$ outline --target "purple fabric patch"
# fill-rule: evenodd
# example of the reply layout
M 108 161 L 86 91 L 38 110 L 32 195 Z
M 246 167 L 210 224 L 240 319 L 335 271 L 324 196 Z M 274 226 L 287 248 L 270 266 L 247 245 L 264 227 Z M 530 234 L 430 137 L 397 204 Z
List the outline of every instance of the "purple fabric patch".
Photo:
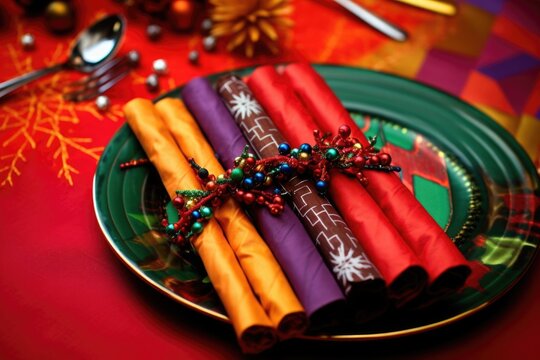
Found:
M 489 12 L 493 14 L 498 14 L 501 10 L 505 1 L 506 0 L 468 0 L 469 3 Z
M 417 76 L 417 80 L 430 84 L 458 96 L 462 90 L 470 73 L 474 68 L 475 60 L 464 56 L 458 55 L 435 49 L 432 49 L 427 56 Z
M 492 34 L 488 39 L 486 43 L 485 47 L 479 59 L 477 66 L 482 67 L 486 65 L 490 65 L 512 57 L 517 56 L 524 52 L 518 48 L 514 45 L 496 35 Z
M 530 70 L 536 69 L 540 67 L 540 60 L 533 57 L 524 53 L 520 54 L 496 63 L 484 66 L 479 69 L 480 72 L 492 78 L 497 80 L 501 80 Z

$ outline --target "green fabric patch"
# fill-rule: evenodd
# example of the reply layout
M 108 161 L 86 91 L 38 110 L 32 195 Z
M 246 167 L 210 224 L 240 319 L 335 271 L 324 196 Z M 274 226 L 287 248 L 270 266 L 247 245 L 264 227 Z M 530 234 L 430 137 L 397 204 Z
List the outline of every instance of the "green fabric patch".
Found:
M 443 228 L 446 226 L 449 220 L 451 210 L 450 205 L 449 190 L 425 178 L 414 175 L 413 178 L 413 183 L 415 195 L 418 200 L 439 225 Z

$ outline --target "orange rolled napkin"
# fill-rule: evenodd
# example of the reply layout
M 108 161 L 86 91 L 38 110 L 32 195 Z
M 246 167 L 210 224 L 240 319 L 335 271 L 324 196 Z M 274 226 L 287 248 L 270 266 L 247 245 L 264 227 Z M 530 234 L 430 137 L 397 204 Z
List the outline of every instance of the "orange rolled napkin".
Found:
M 204 231 L 191 242 L 197 251 L 204 265 L 210 279 L 225 308 L 237 335 L 239 343 L 243 350 L 248 353 L 256 353 L 271 347 L 277 340 L 277 336 L 270 320 L 253 293 L 236 257 L 217 222 L 212 219 L 205 225 Z M 148 157 L 159 173 L 163 183 L 169 195 L 174 198 L 177 189 L 200 189 L 201 187 L 192 169 L 172 137 L 151 101 L 144 99 L 134 99 L 125 105 L 124 110 L 126 119 L 145 151 Z
M 222 229 L 253 289 L 281 337 L 286 338 L 301 334 L 306 330 L 308 323 L 307 317 L 302 306 L 297 298 L 279 264 L 270 250 L 242 209 L 239 204 L 230 198 L 215 210 L 215 217 Z M 216 158 L 215 153 L 208 143 L 198 125 L 181 100 L 170 98 L 166 98 L 156 103 L 156 108 L 161 116 L 180 149 L 187 158 L 193 158 L 200 166 L 206 168 L 211 174 L 218 175 L 226 172 Z
M 421 261 L 429 275 L 428 294 L 434 297 L 441 297 L 454 292 L 463 286 L 471 271 L 468 262 L 444 231 L 416 199 L 395 174 L 376 171 L 365 171 L 364 173 L 368 180 L 367 190 Z M 286 66 L 284 76 L 290 84 L 318 125 L 324 131 L 334 131 L 339 126 L 343 124 L 350 126 L 352 136 L 358 138 L 364 146 L 368 144 L 368 140 L 352 119 L 337 97 L 322 78 L 309 64 L 299 63 Z M 355 188 L 362 188 L 358 183 Z

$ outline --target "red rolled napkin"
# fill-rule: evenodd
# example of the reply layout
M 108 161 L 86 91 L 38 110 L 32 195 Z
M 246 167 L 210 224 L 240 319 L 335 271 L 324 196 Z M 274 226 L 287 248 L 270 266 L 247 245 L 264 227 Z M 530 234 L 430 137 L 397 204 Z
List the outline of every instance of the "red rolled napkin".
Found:
M 357 181 L 338 172 L 334 172 L 330 181 L 329 193 L 341 214 L 357 239 L 388 284 L 389 295 L 399 305 L 415 297 L 422 291 L 427 277 L 418 259 L 367 192 L 362 188 L 356 188 Z M 257 99 L 269 114 L 275 124 L 292 147 L 296 147 L 313 138 L 313 131 L 317 126 L 311 117 L 284 78 L 278 74 L 272 66 L 264 66 L 255 70 L 248 80 L 248 84 Z M 336 125 L 334 132 L 338 129 Z
M 428 293 L 436 297 L 445 295 L 461 288 L 472 271 L 466 259 L 452 241 L 395 174 L 375 171 L 365 171 L 364 173 L 368 180 L 367 190 L 421 261 L 429 276 L 428 281 Z M 337 97 L 322 78 L 309 64 L 291 64 L 285 68 L 285 76 L 290 84 L 318 125 L 324 131 L 335 131 L 336 127 L 342 124 L 348 125 L 352 130 L 351 135 L 359 139 L 364 145 L 368 145 L 368 140 L 352 119 Z M 362 188 L 359 183 L 354 188 Z
M 311 180 L 295 176 L 286 182 L 284 186 L 291 198 L 294 208 L 320 252 L 339 282 L 355 311 L 357 321 L 367 321 L 381 314 L 386 308 L 386 293 L 385 282 L 382 277 L 335 208 L 326 198 L 319 195 L 314 184 Z M 216 88 L 253 149 L 262 158 L 267 158 L 279 155 L 279 144 L 284 143 L 285 139 L 265 112 L 254 98 L 250 90 L 244 82 L 234 75 L 227 75 L 217 80 Z

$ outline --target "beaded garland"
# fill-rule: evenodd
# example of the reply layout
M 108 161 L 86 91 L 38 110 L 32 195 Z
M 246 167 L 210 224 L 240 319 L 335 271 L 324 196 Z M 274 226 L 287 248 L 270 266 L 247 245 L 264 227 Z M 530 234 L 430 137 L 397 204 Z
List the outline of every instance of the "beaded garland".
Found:
M 332 169 L 336 169 L 350 176 L 354 176 L 364 187 L 369 183 L 363 173 L 364 170 L 394 171 L 399 172 L 402 168 L 391 165 L 391 156 L 374 148 L 376 138 L 371 138 L 367 147 L 363 147 L 358 139 L 350 136 L 351 130 L 346 124 L 339 127 L 337 135 L 323 134 L 318 130 L 314 130 L 315 145 L 305 143 L 296 148 L 292 148 L 286 143 L 278 144 L 279 155 L 257 160 L 254 154 L 250 153 L 247 144 L 241 155 L 235 159 L 233 167 L 224 174 L 216 176 L 197 164 L 194 159 L 188 160 L 205 190 L 177 190 L 172 203 L 178 212 L 178 221 L 170 224 L 167 218 L 162 219 L 162 223 L 172 243 L 180 246 L 187 245 L 187 240 L 203 231 L 205 222 L 212 218 L 214 210 L 220 206 L 228 197 L 232 197 L 238 201 L 247 205 L 255 204 L 266 207 L 272 215 L 278 215 L 283 212 L 284 204 L 280 184 L 296 175 L 311 177 L 315 182 L 316 188 L 322 196 L 326 193 Z M 142 159 L 121 164 L 121 170 L 147 163 Z

